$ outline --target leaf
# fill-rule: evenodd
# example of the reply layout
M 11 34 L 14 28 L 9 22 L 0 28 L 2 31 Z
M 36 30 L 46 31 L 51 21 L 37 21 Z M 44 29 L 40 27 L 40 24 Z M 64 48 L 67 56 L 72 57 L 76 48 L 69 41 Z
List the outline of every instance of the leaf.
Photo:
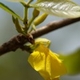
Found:
M 61 59 L 63 59 L 63 63 L 64 63 L 67 69 L 69 75 L 70 74 L 71 75 L 80 74 L 80 49 L 77 50 L 71 53 L 68 54 L 70 55 L 60 55 Z
M 33 7 L 48 14 L 55 15 L 55 16 L 64 17 L 71 18 L 80 17 L 80 6 L 70 0 L 40 0 L 38 1 L 34 4 L 30 5 Z
M 8 7 L 2 3 L 0 1 L 0 8 L 1 8 L 15 17 L 21 20 L 23 19 L 13 11 Z

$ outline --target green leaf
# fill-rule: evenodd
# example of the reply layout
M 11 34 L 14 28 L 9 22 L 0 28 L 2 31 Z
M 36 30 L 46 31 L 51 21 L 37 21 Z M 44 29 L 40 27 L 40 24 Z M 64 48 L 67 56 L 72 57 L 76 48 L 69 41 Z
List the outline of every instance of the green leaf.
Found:
M 23 19 L 13 11 L 8 7 L 2 3 L 0 1 L 0 8 L 1 8 L 15 17 L 21 20 Z
M 70 0 L 38 0 L 36 3 L 31 5 L 33 7 L 48 14 L 55 15 L 55 16 L 64 17 L 71 18 L 80 17 L 80 6 Z
M 60 55 L 60 57 L 63 61 L 63 62 L 65 65 L 67 69 L 68 73 L 68 74 L 72 75 L 76 74 L 80 74 L 80 49 L 77 50 L 71 53 L 68 54 L 70 55 Z

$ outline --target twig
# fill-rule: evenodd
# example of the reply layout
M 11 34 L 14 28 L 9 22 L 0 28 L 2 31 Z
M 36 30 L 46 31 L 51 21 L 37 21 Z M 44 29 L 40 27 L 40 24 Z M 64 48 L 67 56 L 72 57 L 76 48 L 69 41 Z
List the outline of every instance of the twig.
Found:
M 36 38 L 39 37 L 50 32 L 55 30 L 66 26 L 73 23 L 80 21 L 80 18 L 77 18 L 73 19 L 65 19 L 57 21 L 55 21 L 51 22 L 45 26 L 44 26 L 40 28 L 35 31 L 31 32 L 31 33 L 35 39 Z M 0 55 L 4 54 L 8 52 L 17 50 L 17 49 L 22 47 L 20 46 L 23 46 L 27 41 L 28 43 L 27 37 L 21 34 L 20 34 L 16 36 L 11 39 L 7 42 L 6 42 L 0 46 Z

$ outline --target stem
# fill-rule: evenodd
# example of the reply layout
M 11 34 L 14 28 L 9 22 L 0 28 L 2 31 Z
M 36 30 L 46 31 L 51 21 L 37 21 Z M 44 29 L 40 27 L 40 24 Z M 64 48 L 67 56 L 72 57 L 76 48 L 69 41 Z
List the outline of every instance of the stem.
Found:
M 24 32 L 27 33 L 28 29 L 27 25 L 28 27 L 28 12 L 29 4 L 34 0 L 29 0 L 27 3 L 23 1 L 23 2 L 20 3 L 24 6 L 24 22 L 23 20 L 24 28 Z
M 24 29 L 26 30 L 28 24 L 27 20 L 28 22 L 28 7 L 25 6 L 24 13 L 24 19 L 23 23 L 25 27 Z
M 39 37 L 50 32 L 63 27 L 67 26 L 68 27 L 67 25 L 80 21 L 80 18 L 75 18 L 73 19 L 65 19 L 57 21 L 50 22 L 50 23 L 40 28 L 35 31 L 31 32 L 31 33 L 35 39 L 36 38 Z M 0 55 L 4 54 L 8 52 L 17 50 L 18 49 L 22 46 L 27 42 L 28 42 L 27 37 L 23 36 L 25 35 L 20 34 L 18 35 L 17 35 L 7 42 L 3 43 L 0 47 Z
M 29 22 L 28 27 L 27 25 L 27 29 L 28 31 L 30 27 L 35 18 L 33 16 Z
M 29 0 L 27 4 L 29 4 L 34 0 Z

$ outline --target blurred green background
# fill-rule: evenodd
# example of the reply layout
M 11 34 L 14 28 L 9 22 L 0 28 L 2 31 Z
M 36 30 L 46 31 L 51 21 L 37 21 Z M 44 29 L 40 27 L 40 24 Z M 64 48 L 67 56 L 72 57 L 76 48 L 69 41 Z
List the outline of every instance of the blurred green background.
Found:
M 6 53 L 5 55 L 0 56 L 0 80 L 43 80 L 41 76 L 31 68 L 32 67 L 28 64 L 27 59 L 29 55 L 27 52 L 23 52 L 20 50 L 16 50 L 18 51 Z M 53 32 L 50 33 L 42 36 L 43 37 L 45 37 L 51 40 L 52 43 L 51 44 L 50 49 L 55 52 L 57 53 L 61 53 L 66 54 L 72 52 L 74 50 L 75 50 L 80 47 L 80 22 L 78 22 L 73 24 L 68 26 L 69 27 L 62 28 Z M 9 40 L 14 36 L 18 34 L 16 30 L 15 29 L 14 25 L 11 20 L 11 15 L 5 12 L 4 10 L 0 9 L 0 45 Z M 0 0 L 0 2 L 2 2 L 9 6 L 12 9 L 18 14 L 21 16 L 23 16 L 23 9 L 22 5 L 18 3 L 14 3 L 8 2 L 5 0 Z M 61 80 L 80 80 L 80 75 L 78 74 L 76 75 L 66 75 L 61 77 Z M 59 20 L 63 18 L 61 18 L 52 16 L 50 16 L 40 25 L 39 26 L 39 27 L 44 25 L 50 22 L 51 21 L 55 20 Z M 79 4 L 80 4 L 80 1 L 78 0 L 72 0 L 74 1 Z M 28 16 L 31 16 L 31 11 L 33 10 L 30 10 L 30 15 Z

